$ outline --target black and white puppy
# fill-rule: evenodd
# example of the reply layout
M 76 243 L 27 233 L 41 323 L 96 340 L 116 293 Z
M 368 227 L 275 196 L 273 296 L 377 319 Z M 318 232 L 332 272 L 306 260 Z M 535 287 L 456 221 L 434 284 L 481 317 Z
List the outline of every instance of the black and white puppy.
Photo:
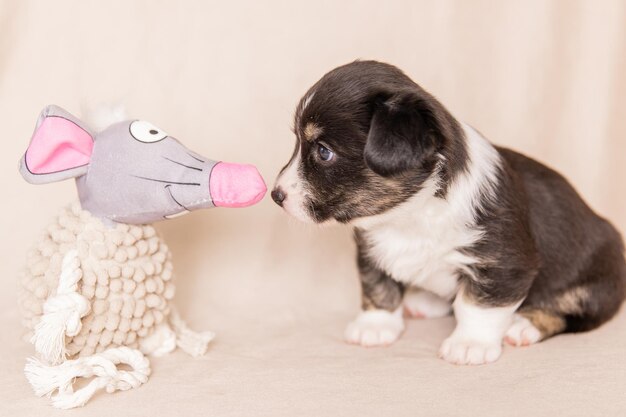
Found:
M 330 71 L 309 90 L 298 105 L 295 118 L 296 145 L 292 158 L 279 175 L 271 197 L 289 213 L 300 220 L 317 223 L 336 222 L 353 225 L 358 249 L 358 263 L 362 288 L 362 313 L 346 328 L 346 341 L 367 346 L 386 345 L 395 341 L 404 330 L 403 305 L 414 317 L 440 317 L 454 311 L 457 327 L 440 347 L 439 356 L 456 364 L 481 364 L 496 361 L 501 354 L 503 339 L 514 345 L 528 345 L 562 332 L 590 331 L 615 315 L 625 297 L 626 267 L 622 238 L 611 224 L 594 213 L 561 175 L 541 164 L 514 151 L 494 146 L 472 127 L 455 119 L 437 100 L 392 65 L 370 61 L 358 61 Z

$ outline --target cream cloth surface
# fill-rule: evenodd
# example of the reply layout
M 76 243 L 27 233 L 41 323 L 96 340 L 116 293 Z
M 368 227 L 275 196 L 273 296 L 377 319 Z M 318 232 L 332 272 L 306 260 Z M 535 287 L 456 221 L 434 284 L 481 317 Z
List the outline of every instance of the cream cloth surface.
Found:
M 34 115 L 47 104 L 56 103 L 77 114 L 100 102 L 124 102 L 131 117 L 157 121 L 162 129 L 182 138 L 190 149 L 219 159 L 254 163 L 270 185 L 293 151 L 294 138 L 289 129 L 297 100 L 328 70 L 360 57 L 394 63 L 444 103 L 456 117 L 471 124 L 496 143 L 515 148 L 550 165 L 568 177 L 592 207 L 626 231 L 626 76 L 626 5 L 623 0 L 581 1 L 512 0 L 508 1 L 399 0 L 299 1 L 74 1 L 0 0 L 0 115 L 3 149 L 0 153 L 0 249 L 3 255 L 0 265 L 0 369 L 0 416 L 67 415 L 34 395 L 21 370 L 33 347 L 23 341 L 16 299 L 18 275 L 30 247 L 60 209 L 77 196 L 71 181 L 34 187 L 23 182 L 16 167 L 32 133 Z M 96 394 L 85 408 L 70 412 L 77 416 L 214 415 L 218 416 L 422 415 L 619 416 L 626 410 L 626 316 L 624 312 L 601 329 L 587 334 L 562 336 L 525 349 L 506 348 L 499 362 L 485 367 L 457 368 L 436 358 L 437 347 L 453 329 L 453 320 L 411 321 L 401 341 L 388 349 L 364 349 L 343 344 L 341 336 L 360 303 L 350 229 L 306 227 L 289 219 L 268 197 L 258 205 L 247 209 L 199 211 L 155 226 L 171 250 L 177 291 L 174 303 L 192 329 L 211 329 L 218 334 L 205 356 L 196 360 L 180 352 L 152 360 L 150 381 L 138 389 L 112 395 Z

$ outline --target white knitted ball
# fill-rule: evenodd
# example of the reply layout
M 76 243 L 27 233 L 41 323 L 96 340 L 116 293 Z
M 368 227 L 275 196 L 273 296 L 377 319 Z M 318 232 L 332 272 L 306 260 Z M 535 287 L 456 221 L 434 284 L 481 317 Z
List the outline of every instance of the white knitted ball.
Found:
M 164 321 L 170 312 L 170 300 L 174 297 L 175 288 L 171 281 L 172 275 L 171 253 L 151 225 L 135 226 L 120 224 L 109 227 L 86 211 L 82 210 L 78 202 L 64 209 L 47 229 L 27 258 L 27 263 L 21 282 L 21 289 L 18 300 L 23 312 L 24 323 L 31 333 L 41 318 L 43 305 L 46 299 L 56 293 L 64 254 L 73 249 L 77 250 L 82 276 L 78 284 L 78 292 L 90 301 L 91 310 L 82 320 L 82 328 L 76 336 L 66 338 L 67 357 L 88 356 L 106 349 L 119 346 L 137 347 L 139 339 L 150 335 L 158 324 Z

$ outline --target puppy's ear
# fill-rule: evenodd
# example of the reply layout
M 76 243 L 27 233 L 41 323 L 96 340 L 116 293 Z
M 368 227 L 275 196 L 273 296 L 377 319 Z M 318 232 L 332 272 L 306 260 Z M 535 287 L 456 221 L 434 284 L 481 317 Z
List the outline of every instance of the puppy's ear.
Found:
M 438 126 L 433 105 L 434 99 L 429 97 L 421 97 L 414 91 L 402 91 L 397 93 L 378 95 L 374 100 L 374 108 L 364 152 L 365 161 L 368 167 L 378 174 L 386 177 L 396 175 L 408 170 L 418 168 L 431 158 L 437 148 L 438 134 Z

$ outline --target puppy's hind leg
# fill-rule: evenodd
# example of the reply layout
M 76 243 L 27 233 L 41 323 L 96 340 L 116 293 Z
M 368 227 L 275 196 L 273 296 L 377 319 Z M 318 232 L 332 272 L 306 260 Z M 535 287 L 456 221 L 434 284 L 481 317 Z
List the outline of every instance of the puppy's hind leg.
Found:
M 566 322 L 563 316 L 557 313 L 542 309 L 527 308 L 523 308 L 515 315 L 513 323 L 507 331 L 504 340 L 509 344 L 513 346 L 527 346 L 538 342 L 556 334 L 563 332 L 566 326 Z
M 623 256 L 623 246 L 617 241 L 599 248 L 586 269 L 580 275 L 574 285 L 548 298 L 539 299 L 531 293 L 516 315 L 514 322 L 506 333 L 505 342 L 515 346 L 524 346 L 536 343 L 563 332 L 578 332 L 592 330 L 608 320 L 617 312 L 624 298 L 626 283 L 626 269 Z
M 597 249 L 587 269 L 581 273 L 578 285 L 571 288 L 557 298 L 555 303 L 558 311 L 562 312 L 566 320 L 565 332 L 582 332 L 594 329 L 601 325 L 613 317 L 620 308 L 626 295 L 626 263 L 624 257 L 624 248 L 620 236 L 613 230 L 613 238 Z

